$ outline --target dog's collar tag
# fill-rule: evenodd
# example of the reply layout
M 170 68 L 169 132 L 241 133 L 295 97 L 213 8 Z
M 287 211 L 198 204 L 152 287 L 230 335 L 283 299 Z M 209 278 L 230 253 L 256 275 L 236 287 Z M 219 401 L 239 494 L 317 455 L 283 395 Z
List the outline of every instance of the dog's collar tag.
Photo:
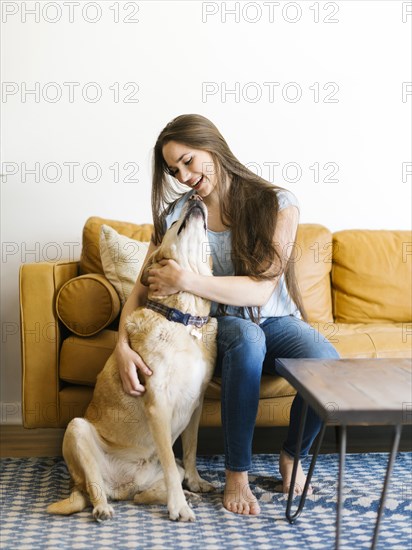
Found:
M 202 337 L 202 334 L 198 329 L 194 328 L 191 332 L 190 334 L 196 338 L 199 339 Z

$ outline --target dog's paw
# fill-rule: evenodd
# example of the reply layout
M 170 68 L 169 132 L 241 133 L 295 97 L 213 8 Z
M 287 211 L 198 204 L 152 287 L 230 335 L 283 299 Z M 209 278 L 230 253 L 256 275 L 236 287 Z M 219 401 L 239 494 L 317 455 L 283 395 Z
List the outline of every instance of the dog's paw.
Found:
M 96 521 L 101 522 L 112 518 L 114 514 L 114 511 L 112 507 L 108 504 L 104 505 L 98 505 L 94 507 L 93 512 L 93 516 Z
M 215 491 L 215 487 L 209 482 L 205 480 L 199 476 L 195 478 L 189 479 L 185 479 L 185 486 L 191 491 L 195 493 L 204 493 L 211 492 Z
M 188 522 L 195 521 L 196 517 L 193 511 L 186 502 L 184 505 L 179 508 L 172 508 L 170 505 L 168 508 L 169 514 L 169 518 L 173 521 L 183 521 Z

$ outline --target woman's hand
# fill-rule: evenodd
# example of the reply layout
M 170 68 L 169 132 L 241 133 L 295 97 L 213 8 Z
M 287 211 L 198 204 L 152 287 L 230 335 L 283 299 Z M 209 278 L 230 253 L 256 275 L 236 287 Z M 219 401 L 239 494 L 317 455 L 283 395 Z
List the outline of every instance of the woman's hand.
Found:
M 118 368 L 124 391 L 131 396 L 140 396 L 145 392 L 145 388 L 138 379 L 137 370 L 141 370 L 145 375 L 151 375 L 152 371 L 147 366 L 142 359 L 139 354 L 134 351 L 128 344 L 124 343 L 121 345 L 117 345 L 115 349 L 115 355 Z
M 172 259 L 164 259 L 159 262 L 162 267 L 158 268 L 150 268 L 148 277 L 149 289 L 154 297 L 161 297 L 170 295 L 178 292 L 184 290 L 185 271 Z

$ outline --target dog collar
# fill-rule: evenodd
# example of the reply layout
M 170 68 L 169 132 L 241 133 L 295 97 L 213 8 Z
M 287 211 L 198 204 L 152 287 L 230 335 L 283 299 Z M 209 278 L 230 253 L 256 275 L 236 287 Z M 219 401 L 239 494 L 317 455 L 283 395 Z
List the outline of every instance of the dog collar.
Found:
M 188 314 L 190 313 L 185 314 L 181 311 L 175 308 L 171 308 L 165 305 L 148 299 L 146 303 L 146 307 L 156 312 L 161 314 L 165 317 L 170 321 L 174 321 L 186 325 L 193 325 L 200 328 L 206 324 L 209 320 L 209 316 L 195 316 Z

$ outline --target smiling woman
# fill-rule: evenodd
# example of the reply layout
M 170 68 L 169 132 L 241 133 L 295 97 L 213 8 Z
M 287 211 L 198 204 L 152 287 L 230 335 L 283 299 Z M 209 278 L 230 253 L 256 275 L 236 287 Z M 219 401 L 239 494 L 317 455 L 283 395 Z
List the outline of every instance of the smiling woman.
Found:
M 218 322 L 216 374 L 222 377 L 222 420 L 225 448 L 226 484 L 223 502 L 227 510 L 240 514 L 259 514 L 260 508 L 248 485 L 248 471 L 251 467 L 252 441 L 259 399 L 261 373 L 276 374 L 276 357 L 338 358 L 335 348 L 305 322 L 306 316 L 295 278 L 293 256 L 299 216 L 298 201 L 292 193 L 265 180 L 248 169 L 236 158 L 215 125 L 202 115 L 180 115 L 167 124 L 160 134 L 154 147 L 152 193 L 152 209 L 154 228 L 149 253 L 161 245 L 167 230 L 180 215 L 188 200 L 195 193 L 207 207 L 208 250 L 213 260 L 213 278 L 185 269 L 170 258 L 162 260 L 159 267 L 151 271 L 148 283 L 152 298 L 180 293 L 190 293 L 212 301 L 211 315 L 216 317 Z M 281 452 L 279 466 L 285 493 L 289 490 L 292 469 L 303 402 L 299 393 L 293 401 L 288 435 Z M 125 391 L 144 391 L 139 384 L 136 368 L 144 370 L 141 358 L 131 355 L 126 338 L 119 337 L 118 356 L 119 371 Z M 306 456 L 320 428 L 320 420 L 311 408 L 307 416 L 301 455 Z M 119 323 L 119 335 L 124 335 L 123 322 L 132 308 L 145 303 L 146 291 L 138 281 Z M 296 489 L 301 492 L 306 478 L 299 463 Z M 184 193 L 173 185 L 173 181 L 188 189 Z
M 211 156 L 208 152 L 191 148 L 173 141 L 170 141 L 164 145 L 162 152 L 164 159 L 168 166 L 170 175 L 176 178 L 179 182 L 188 186 L 192 189 L 198 192 L 200 196 L 207 196 L 212 192 L 216 185 L 216 177 L 214 163 Z

